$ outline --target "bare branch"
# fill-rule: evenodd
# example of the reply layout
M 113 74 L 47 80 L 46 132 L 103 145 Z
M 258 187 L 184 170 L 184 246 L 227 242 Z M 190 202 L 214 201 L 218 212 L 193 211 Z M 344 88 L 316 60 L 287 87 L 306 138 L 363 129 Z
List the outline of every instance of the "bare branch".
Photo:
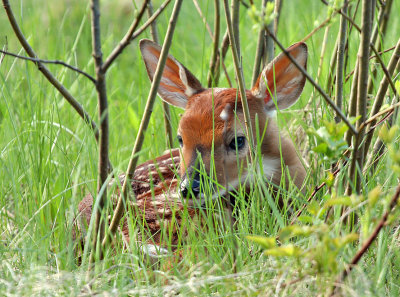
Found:
M 193 3 L 198 13 L 202 19 L 211 38 L 213 38 L 213 34 L 211 29 L 208 23 L 206 18 L 203 14 L 200 7 L 198 2 L 197 0 L 193 0 Z
M 0 58 L 0 67 L 4 59 L 6 54 L 4 53 L 7 52 L 8 48 L 7 36 L 6 38 L 5 36 L 5 45 L 3 47 L 2 53 L 3 53 L 1 57 Z
M 236 41 L 235 42 L 236 49 L 238 58 L 240 62 L 241 61 L 240 40 L 239 26 L 240 16 L 240 4 L 239 0 L 231 0 L 231 8 L 232 14 L 230 22 L 231 22 L 232 26 L 232 33 L 234 37 L 233 40 L 230 35 L 231 47 L 232 45 L 232 40 Z
M 340 20 L 340 28 L 338 40 L 337 60 L 336 77 L 337 78 L 336 83 L 336 104 L 338 108 L 342 110 L 343 96 L 343 88 L 344 66 L 344 60 L 345 48 L 346 34 L 347 24 L 346 19 L 342 16 Z M 349 1 L 345 0 L 341 11 L 345 14 L 347 13 L 347 8 L 348 2 Z M 340 122 L 340 117 L 335 117 L 336 123 Z
M 169 106 L 166 102 L 162 100 L 162 104 L 164 121 L 165 133 L 167 136 L 166 140 L 166 144 L 167 148 L 172 148 L 174 143 L 173 140 L 171 123 L 170 122 L 171 117 L 170 114 L 170 110 Z M 156 20 L 154 19 L 151 23 L 150 31 L 154 42 L 158 44 L 160 43 L 158 33 Z M 153 14 L 153 6 L 151 1 L 152 0 L 148 1 L 147 10 L 150 19 Z
M 357 135 L 357 131 L 342 112 L 335 104 L 329 96 L 325 92 L 312 78 L 308 73 L 302 66 L 298 64 L 296 60 L 288 53 L 284 47 L 271 32 L 268 32 L 274 41 L 282 51 L 296 67 L 317 90 L 325 100 L 334 110 L 337 114 L 349 128 L 351 132 L 355 135 Z M 264 28 L 268 31 L 267 27 Z
M 392 198 L 389 204 L 389 207 L 380 220 L 378 224 L 372 233 L 362 246 L 355 255 L 352 260 L 349 264 L 341 273 L 337 279 L 333 288 L 331 296 L 334 296 L 338 289 L 338 285 L 344 281 L 344 280 L 354 267 L 359 261 L 369 248 L 373 242 L 377 237 L 382 228 L 387 224 L 388 218 L 390 214 L 395 208 L 398 202 L 400 194 L 400 184 L 396 189 L 395 193 Z
M 143 143 L 145 131 L 146 131 L 150 118 L 155 99 L 157 95 L 157 91 L 162 75 L 168 54 L 169 49 L 171 45 L 172 39 L 180 9 L 183 0 L 176 0 L 170 20 L 169 25 L 156 69 L 143 116 L 135 143 L 127 170 L 127 177 L 132 176 L 137 164 L 138 158 L 138 153 L 141 149 Z M 115 234 L 123 214 L 124 206 L 129 190 L 130 179 L 126 178 L 122 187 L 121 193 L 109 228 L 109 236 L 107 235 L 104 239 L 102 244 L 104 248 Z
M 106 225 L 104 217 L 102 221 L 102 214 L 106 203 L 107 195 L 107 185 L 109 152 L 109 132 L 108 109 L 108 105 L 106 85 L 106 79 L 105 72 L 103 72 L 103 62 L 101 44 L 100 15 L 100 7 L 99 0 L 91 0 L 92 22 L 91 21 L 92 40 L 92 46 L 97 80 L 96 89 L 98 96 L 99 119 L 100 125 L 98 173 L 97 193 L 99 201 L 95 220 L 93 242 L 93 248 L 90 259 L 92 263 L 95 258 L 96 249 L 98 240 L 101 243 L 104 237 Z M 103 252 L 100 244 L 99 255 L 101 260 L 103 257 Z
M 102 66 L 101 70 L 104 74 L 106 72 L 113 62 L 123 51 L 130 43 L 131 39 L 141 20 L 146 10 L 147 5 L 149 1 L 150 0 L 145 0 L 143 3 L 141 8 L 137 16 L 134 21 L 131 25 L 128 31 L 118 45 L 111 53 Z
M 47 68 L 44 64 L 39 61 L 35 62 L 38 68 L 52 85 L 54 86 L 67 101 L 77 112 L 80 116 L 91 128 L 94 132 L 95 137 L 98 142 L 99 139 L 99 132 L 96 123 L 91 119 L 90 115 L 86 112 L 82 106 L 69 92 L 53 75 Z M 37 58 L 36 54 L 24 36 L 16 20 L 8 0 L 2 0 L 4 8 L 7 14 L 9 20 L 14 32 L 22 46 L 31 58 Z
M 260 69 L 262 57 L 264 52 L 264 43 L 265 31 L 263 26 L 261 26 L 259 32 L 257 43 L 257 47 L 256 52 L 252 75 L 251 86 L 254 86 L 258 77 L 260 73 Z M 262 9 L 261 7 L 262 13 L 261 17 L 262 21 L 264 19 L 265 9 L 267 1 L 268 0 L 263 0 L 262 3 Z
M 95 84 L 96 82 L 95 78 L 93 77 L 89 74 L 83 71 L 76 67 L 59 60 L 46 60 L 34 58 L 23 56 L 8 52 L 4 50 L 0 50 L 0 53 L 2 53 L 5 55 L 11 56 L 19 59 L 26 60 L 37 63 L 50 64 L 52 64 L 61 65 L 74 71 L 85 76 Z
M 212 86 L 214 81 L 214 86 L 218 81 L 220 68 L 219 61 L 219 48 L 220 26 L 220 11 L 219 0 L 214 0 L 215 13 L 214 14 L 214 28 L 213 47 L 212 58 L 211 56 L 210 67 L 207 80 L 208 84 L 208 88 Z
M 360 144 L 364 134 L 364 129 L 362 129 L 361 124 L 366 120 L 367 110 L 367 97 L 369 69 L 369 55 L 372 24 L 372 2 L 369 0 L 363 0 L 362 13 L 362 28 L 360 46 L 358 53 L 358 62 L 359 72 L 357 86 L 357 114 L 359 117 L 357 125 L 359 135 L 354 136 L 353 141 L 353 151 L 349 171 L 349 180 L 346 192 L 349 196 L 352 192 L 351 181 L 355 180 L 356 168 L 360 169 L 356 177 L 355 184 L 355 191 L 359 193 L 361 185 L 361 175 L 364 164 L 364 146 Z
M 389 62 L 387 69 L 384 66 L 383 61 L 381 65 L 383 67 L 385 75 L 382 79 L 373 104 L 371 112 L 371 116 L 372 116 L 378 113 L 382 106 L 384 99 L 386 93 L 389 85 L 390 85 L 395 95 L 396 93 L 396 89 L 393 82 L 391 78 L 396 68 L 397 63 L 399 63 L 400 59 L 400 38 L 396 45 L 396 47 Z M 373 135 L 369 134 L 365 142 L 365 148 L 366 152 L 367 152 L 371 143 Z M 374 122 L 370 122 L 370 126 L 374 126 Z M 375 55 L 379 56 L 378 54 Z
M 251 151 L 254 152 L 254 140 L 252 127 L 249 109 L 246 94 L 246 90 L 242 70 L 237 47 L 239 43 L 235 40 L 236 36 L 234 30 L 230 13 L 229 7 L 228 0 L 223 0 L 224 7 L 229 37 L 233 58 L 238 86 L 244 112 L 244 117 L 245 125 L 250 146 Z M 253 158 L 252 154 L 249 155 Z M 234 4 L 236 0 L 233 0 Z
M 145 31 L 152 23 L 152 22 L 156 20 L 165 9 L 167 6 L 171 1 L 172 0 L 165 0 L 163 3 L 149 19 L 132 35 L 131 41 L 135 39 Z

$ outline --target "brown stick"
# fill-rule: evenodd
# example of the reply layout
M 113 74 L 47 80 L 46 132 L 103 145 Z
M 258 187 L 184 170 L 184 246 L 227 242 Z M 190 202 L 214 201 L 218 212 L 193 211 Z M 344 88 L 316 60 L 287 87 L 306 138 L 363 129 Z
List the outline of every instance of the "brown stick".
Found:
M 278 46 L 282 51 L 289 59 L 295 66 L 317 90 L 325 100 L 334 110 L 337 114 L 349 128 L 350 131 L 355 135 L 357 135 L 357 131 L 342 112 L 335 104 L 332 100 L 325 92 L 312 78 L 302 66 L 298 64 L 296 60 L 288 53 L 284 47 L 274 35 L 269 32 L 267 27 L 264 27 L 270 35 L 271 37 Z
M 91 5 L 92 19 L 91 23 L 92 39 L 92 47 L 97 81 L 96 85 L 96 89 L 98 97 L 99 119 L 100 125 L 99 150 L 98 173 L 97 193 L 99 201 L 97 210 L 93 209 L 96 213 L 94 228 L 94 233 L 92 247 L 93 248 L 90 259 L 92 263 L 95 259 L 95 255 L 97 248 L 97 241 L 101 243 L 104 237 L 105 229 L 105 223 L 104 216 L 102 220 L 102 214 L 104 210 L 107 198 L 107 188 L 109 149 L 109 132 L 108 109 L 108 105 L 105 74 L 102 69 L 103 63 L 101 44 L 100 13 L 100 7 L 99 0 L 92 0 Z M 103 259 L 103 253 L 101 249 L 99 251 L 99 258 Z
M 155 73 L 145 109 L 139 129 L 138 133 L 127 170 L 126 178 L 123 184 L 121 192 L 109 229 L 109 234 L 104 239 L 102 244 L 104 248 L 115 234 L 123 214 L 125 202 L 128 196 L 130 180 L 129 178 L 135 170 L 138 159 L 138 153 L 141 149 L 143 142 L 145 132 L 149 122 L 157 92 L 167 58 L 169 49 L 171 45 L 173 35 L 180 9 L 183 0 L 176 0 L 170 20 L 168 28 Z
M 263 26 L 260 27 L 257 43 L 257 46 L 254 64 L 253 69 L 251 84 L 251 86 L 254 86 L 258 77 L 260 73 L 260 69 L 262 57 L 264 52 L 264 43 L 265 31 Z M 267 1 L 268 0 L 263 0 L 262 2 L 262 6 L 261 10 L 262 12 L 261 17 L 262 21 L 264 19 L 265 9 Z
M 361 124 L 366 120 L 367 110 L 367 95 L 369 71 L 369 56 L 372 22 L 372 13 L 373 9 L 371 0 L 363 0 L 362 13 L 362 26 L 361 41 L 359 53 L 359 74 L 357 88 L 358 88 L 357 107 L 357 115 L 359 116 L 359 120 L 357 121 L 358 135 L 354 137 L 353 144 L 353 151 L 352 158 L 349 170 L 349 181 L 347 189 L 347 194 L 351 194 L 352 190 L 350 182 L 356 178 L 355 183 L 355 189 L 358 194 L 360 190 L 362 174 L 361 174 L 364 164 L 364 146 L 360 144 L 364 134 L 364 129 L 362 129 Z M 360 169 L 356 177 L 355 176 L 356 168 Z
M 219 78 L 220 67 L 219 62 L 219 49 L 220 27 L 220 11 L 219 0 L 214 0 L 214 5 L 215 9 L 214 16 L 214 27 L 213 46 L 213 50 L 211 59 L 210 64 L 210 69 L 209 69 L 207 82 L 209 88 L 213 86 L 214 83 L 215 87 L 217 82 L 218 82 Z
M 1 60 L 4 58 L 5 54 L 6 55 L 20 59 L 30 61 L 35 63 L 52 64 L 61 65 L 74 71 L 85 76 L 95 84 L 96 83 L 96 79 L 89 74 L 83 71 L 76 67 L 59 60 L 46 60 L 28 57 L 15 54 L 4 50 L 0 50 L 0 53 L 3 53 L 4 55 Z M 0 60 L 0 63 L 1 65 L 1 61 Z
M 170 110 L 169 106 L 166 102 L 162 100 L 162 104 L 164 121 L 165 134 L 167 135 L 166 142 L 167 149 L 168 148 L 172 148 L 174 144 L 173 140 L 172 129 L 170 121 L 171 117 L 170 114 Z M 154 20 L 151 24 L 150 30 L 152 35 L 153 41 L 159 44 L 159 35 L 158 33 L 156 20 Z M 148 1 L 147 9 L 149 18 L 153 15 L 153 6 L 151 0 Z
M 338 108 L 342 110 L 343 96 L 343 88 L 344 66 L 344 61 L 345 47 L 346 35 L 347 23 L 345 18 L 341 15 L 340 22 L 340 28 L 338 40 L 337 62 L 336 73 L 336 104 Z M 343 14 L 347 14 L 347 7 L 349 1 L 345 0 L 342 10 Z M 340 122 L 340 118 L 336 116 L 335 118 L 335 122 L 338 123 Z
M 337 293 L 338 285 L 344 281 L 344 280 L 358 262 L 369 248 L 378 235 L 381 230 L 387 223 L 388 218 L 390 214 L 395 208 L 399 198 L 400 194 L 400 185 L 398 185 L 394 194 L 390 202 L 388 210 L 384 214 L 380 220 L 378 224 L 372 233 L 355 255 L 352 260 L 349 264 L 341 273 L 337 279 L 333 288 L 332 296 Z
M 274 44 L 273 40 L 267 35 L 269 34 L 265 34 L 264 41 L 264 50 L 262 58 L 263 58 L 263 67 L 265 67 L 269 62 L 273 60 L 274 56 L 274 50 L 275 52 Z M 275 34 L 276 34 L 274 31 L 274 22 L 271 22 L 268 26 L 269 30 Z M 267 2 L 274 2 L 274 0 L 267 0 Z
M 201 9 L 197 0 L 193 0 L 193 3 L 198 13 L 202 19 L 211 38 L 212 38 L 213 34 L 211 29 L 208 23 L 206 18 L 203 14 Z
M 167 6 L 171 1 L 172 0 L 165 0 L 162 4 L 156 11 L 140 28 L 136 30 L 134 34 L 132 35 L 131 40 L 132 41 L 135 39 L 145 31 L 152 23 L 152 22 L 156 20 L 165 9 Z
M 142 18 L 146 10 L 147 5 L 149 1 L 150 0 L 145 0 L 143 3 L 141 8 L 137 16 L 126 34 L 120 42 L 117 47 L 114 48 L 114 49 L 109 56 L 105 61 L 100 70 L 104 73 L 106 73 L 108 69 L 116 58 L 117 58 L 130 43 L 132 41 L 132 37 Z
M 95 137 L 98 142 L 99 138 L 99 132 L 96 123 L 91 119 L 90 115 L 86 112 L 82 106 L 69 92 L 53 75 L 47 68 L 44 64 L 38 61 L 39 62 L 35 62 L 38 67 L 38 69 L 47 79 L 60 93 L 67 101 L 77 112 L 82 119 L 88 124 L 94 133 Z M 3 4 L 5 10 L 13 30 L 22 46 L 27 53 L 31 58 L 37 58 L 36 54 L 24 36 L 16 20 L 8 0 L 2 0 Z
M 236 41 L 235 42 L 235 43 L 237 54 L 239 61 L 241 61 L 240 38 L 239 28 L 239 24 L 240 18 L 239 19 L 240 13 L 240 4 L 239 0 L 231 0 L 231 10 L 232 12 L 230 21 L 232 25 L 232 33 L 234 37 L 235 38 L 233 40 L 230 36 L 230 43 L 232 47 L 232 40 Z
M 224 7 L 229 37 L 233 58 L 235 69 L 236 77 L 243 107 L 244 113 L 244 120 L 247 134 L 251 151 L 254 152 L 254 140 L 252 127 L 250 114 L 246 94 L 246 90 L 242 70 L 239 55 L 237 48 L 239 42 L 235 40 L 236 36 L 234 30 L 233 26 L 232 21 L 234 17 L 231 18 L 229 7 L 228 0 L 223 0 Z M 251 159 L 253 158 L 253 154 L 250 154 Z M 234 4 L 236 0 L 233 0 Z
M 373 104 L 371 111 L 372 116 L 378 113 L 383 103 L 389 84 L 391 84 L 393 90 L 396 92 L 396 90 L 393 86 L 393 82 L 390 77 L 393 74 L 397 64 L 400 59 L 400 39 L 399 39 L 396 46 L 388 65 L 387 70 L 389 77 L 386 75 L 382 79 Z M 369 134 L 365 142 L 365 150 L 368 151 L 370 145 L 372 140 L 373 134 Z M 370 126 L 372 126 L 376 123 L 371 122 Z

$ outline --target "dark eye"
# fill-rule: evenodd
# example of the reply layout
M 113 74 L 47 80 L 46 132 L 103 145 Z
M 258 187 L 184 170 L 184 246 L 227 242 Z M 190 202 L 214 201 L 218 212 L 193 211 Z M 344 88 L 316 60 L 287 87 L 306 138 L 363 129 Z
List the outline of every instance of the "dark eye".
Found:
M 243 148 L 245 144 L 246 141 L 244 136 L 237 136 L 239 137 L 235 138 L 230 142 L 229 147 L 230 148 L 233 150 L 239 150 Z
M 179 135 L 178 134 L 177 139 L 178 141 L 180 146 L 183 147 L 183 141 L 181 136 Z

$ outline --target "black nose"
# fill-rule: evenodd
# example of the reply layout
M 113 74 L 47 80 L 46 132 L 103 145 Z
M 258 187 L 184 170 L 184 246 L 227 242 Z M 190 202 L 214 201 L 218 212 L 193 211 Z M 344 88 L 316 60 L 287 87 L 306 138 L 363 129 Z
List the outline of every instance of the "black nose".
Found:
M 193 179 L 193 180 L 189 182 L 183 183 L 181 189 L 181 193 L 183 197 L 188 197 L 188 196 L 190 192 L 192 193 L 194 197 L 197 197 L 199 195 L 200 191 L 200 181 L 196 179 Z

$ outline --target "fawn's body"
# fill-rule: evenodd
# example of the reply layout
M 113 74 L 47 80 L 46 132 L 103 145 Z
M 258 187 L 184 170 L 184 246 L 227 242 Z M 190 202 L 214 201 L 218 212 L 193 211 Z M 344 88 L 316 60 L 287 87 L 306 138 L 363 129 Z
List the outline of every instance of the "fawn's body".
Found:
M 184 208 L 180 198 L 204 200 L 201 184 L 207 182 L 199 173 L 200 163 L 208 175 L 212 169 L 220 185 L 227 185 L 228 190 L 236 188 L 242 181 L 251 182 L 248 169 L 250 147 L 246 138 L 243 109 L 241 99 L 236 89 L 224 89 L 220 88 L 204 89 L 195 76 L 169 54 L 158 91 L 161 98 L 170 104 L 185 109 L 178 131 L 178 139 L 181 145 L 180 155 L 176 150 L 158 158 L 155 163 L 147 162 L 137 168 L 131 182 L 136 199 L 135 205 L 138 215 L 143 218 L 153 238 L 152 243 L 160 244 L 159 230 L 161 225 L 165 226 L 172 217 L 176 218 L 175 225 L 179 226 L 181 222 L 180 212 Z M 281 135 L 271 115 L 276 108 L 284 109 L 296 102 L 305 84 L 305 78 L 283 53 L 281 54 L 264 69 L 255 85 L 246 94 L 251 117 L 252 127 L 256 127 L 256 118 L 261 131 L 265 131 L 261 146 L 263 171 L 265 178 L 278 186 L 283 178 L 290 179 L 285 173 L 287 168 L 291 179 L 298 188 L 302 189 L 306 172 L 291 140 Z M 149 76 L 152 81 L 161 51 L 158 45 L 148 40 L 142 40 L 140 46 Z M 297 43 L 287 50 L 297 62 L 305 68 L 307 59 L 307 46 L 303 43 Z M 93 200 L 91 196 L 86 196 L 78 208 L 89 223 Z M 126 218 L 123 229 L 124 236 L 129 240 Z M 180 185 L 175 174 L 177 166 L 180 170 Z M 210 185 L 216 195 L 225 192 L 217 191 L 214 183 Z M 150 180 L 156 185 L 153 194 L 150 188 Z M 195 215 L 193 208 L 189 213 L 190 216 Z M 211 169 L 210 164 L 216 167 Z

